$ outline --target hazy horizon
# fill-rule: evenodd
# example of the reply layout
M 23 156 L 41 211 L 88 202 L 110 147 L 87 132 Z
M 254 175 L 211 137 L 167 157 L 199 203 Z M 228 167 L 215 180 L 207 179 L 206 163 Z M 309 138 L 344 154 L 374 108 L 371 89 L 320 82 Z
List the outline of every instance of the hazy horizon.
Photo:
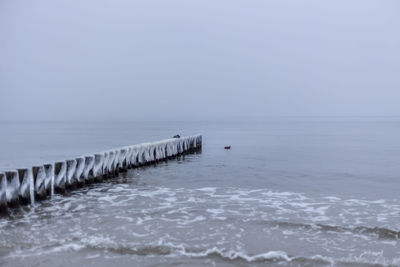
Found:
M 6 266 L 266 266 L 400 266 L 400 200 L 399 196 L 400 156 L 400 0 L 274 0 L 221 0 L 217 1 L 139 0 L 0 0 L 0 261 Z
M 400 116 L 400 81 L 400 36 L 397 32 L 400 27 L 400 2 L 396 1 L 275 1 L 198 1 L 194 2 L 176 1 L 81 1 L 77 2 L 44 0 L 32 2 L 0 0 L 0 33 L 4 39 L 0 44 L 0 121 L 77 120 L 125 120 L 146 119 L 151 120 L 174 119 L 179 120 L 220 118 L 257 118 L 283 116 Z

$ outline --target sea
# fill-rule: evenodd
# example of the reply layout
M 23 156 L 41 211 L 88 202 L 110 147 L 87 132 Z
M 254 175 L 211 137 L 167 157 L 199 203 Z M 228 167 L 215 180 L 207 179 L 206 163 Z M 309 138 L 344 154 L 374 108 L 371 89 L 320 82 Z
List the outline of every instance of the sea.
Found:
M 83 187 L 18 209 L 0 217 L 0 266 L 400 266 L 400 117 L 270 117 L 257 119 L 164 121 L 148 120 L 126 121 L 0 122 L 0 171 L 68 159 L 113 148 L 169 138 L 177 134 L 184 135 L 203 134 L 203 146 L 201 151 L 148 166 L 131 169 L 115 178 Z M 223 149 L 230 144 L 231 150 Z

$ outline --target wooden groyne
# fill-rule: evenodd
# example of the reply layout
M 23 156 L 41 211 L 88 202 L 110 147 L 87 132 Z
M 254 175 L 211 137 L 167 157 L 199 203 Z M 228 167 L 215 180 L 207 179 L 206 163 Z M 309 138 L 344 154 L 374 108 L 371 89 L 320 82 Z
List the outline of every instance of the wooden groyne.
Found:
M 117 176 L 119 173 L 128 169 L 146 165 L 178 156 L 187 153 L 193 152 L 201 148 L 202 144 L 202 135 L 194 135 L 194 136 L 175 138 L 149 143 L 145 143 L 119 148 L 66 160 L 32 167 L 0 172 L 0 212 L 7 212 L 9 208 L 16 208 L 22 205 L 33 203 L 37 200 L 42 200 L 51 196 L 56 193 L 62 193 L 68 190 L 72 190 L 78 187 L 95 182 L 99 182 Z

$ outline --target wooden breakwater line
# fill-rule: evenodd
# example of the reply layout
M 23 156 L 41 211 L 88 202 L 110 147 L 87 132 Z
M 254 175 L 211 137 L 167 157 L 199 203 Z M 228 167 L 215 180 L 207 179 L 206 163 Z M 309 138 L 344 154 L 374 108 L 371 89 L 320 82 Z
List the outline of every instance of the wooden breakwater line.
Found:
M 14 170 L 0 172 L 0 212 L 5 212 L 10 208 L 18 208 L 20 205 L 33 203 L 37 200 L 42 200 L 56 193 L 62 193 L 68 190 L 72 190 L 85 184 L 96 182 L 117 176 L 120 172 L 128 169 L 153 163 L 187 153 L 193 152 L 202 146 L 202 135 L 194 135 L 194 136 L 175 138 L 149 143 L 144 143 L 105 151 L 68 160 L 47 164 Z

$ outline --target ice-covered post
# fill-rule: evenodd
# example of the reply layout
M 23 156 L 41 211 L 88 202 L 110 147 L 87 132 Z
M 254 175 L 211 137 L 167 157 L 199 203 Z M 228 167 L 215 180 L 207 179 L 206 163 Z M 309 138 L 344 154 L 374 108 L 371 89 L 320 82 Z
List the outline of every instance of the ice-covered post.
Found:
M 111 168 L 112 175 L 113 177 L 118 175 L 119 174 L 118 165 L 120 157 L 120 150 L 118 149 L 114 151 L 114 159 L 112 163 L 112 170 Z
M 80 185 L 91 182 L 95 180 L 99 182 L 104 178 L 112 177 L 129 168 L 146 165 L 162 160 L 188 153 L 202 147 L 202 135 L 162 140 L 158 142 L 148 143 L 124 147 L 73 159 L 29 168 L 0 172 L 0 212 L 9 208 L 18 207 L 21 202 L 25 204 L 34 202 L 35 198 L 42 199 L 49 195 L 53 195 L 55 190 L 58 192 L 64 192 L 66 188 L 70 189 L 74 189 L 76 184 Z
M 66 162 L 64 161 L 62 162 L 56 162 L 54 165 L 54 188 L 55 192 L 61 193 L 65 192 L 66 180 Z
M 74 159 L 72 160 L 67 160 L 66 163 L 66 187 L 69 188 L 75 188 L 76 186 L 77 181 L 74 179 L 74 175 L 76 171 L 77 163 L 78 162 Z
M 35 186 L 35 198 L 40 199 L 45 199 L 47 194 L 46 190 L 50 187 L 50 183 L 47 184 L 45 183 L 50 181 L 46 181 L 46 174 L 44 166 L 33 166 L 32 169 L 33 178 Z
M 5 173 L 0 173 L 0 212 L 6 212 L 7 210 L 7 199 L 6 194 L 7 186 L 7 182 Z
M 94 159 L 93 174 L 94 178 L 96 181 L 97 182 L 101 182 L 103 179 L 103 171 L 104 155 L 99 153 L 94 155 Z
M 84 180 L 83 173 L 85 166 L 85 159 L 84 157 L 75 158 L 77 163 L 75 172 L 73 176 L 73 180 L 77 182 L 75 183 L 79 186 L 83 185 L 84 184 Z
M 90 183 L 94 182 L 93 172 L 94 160 L 94 156 L 86 156 L 85 159 L 85 167 L 83 172 L 85 180 L 86 183 Z
M 113 151 L 109 151 L 108 154 L 108 160 L 107 165 L 105 162 L 106 166 L 106 174 L 107 178 L 111 178 L 113 175 L 113 165 L 115 158 L 115 152 Z
M 104 152 L 103 155 L 102 173 L 102 178 L 105 179 L 107 178 L 107 171 L 109 158 L 109 154 L 108 152 Z
M 30 169 L 17 169 L 18 173 L 20 185 L 19 193 L 22 204 L 25 204 L 34 203 L 34 184 L 32 172 L 32 169 L 28 168 Z
M 53 196 L 54 192 L 54 169 L 53 164 L 45 164 L 44 167 L 46 175 L 46 182 L 48 185 L 48 187 L 46 187 L 47 194 L 51 196 Z
M 7 183 L 6 194 L 8 206 L 13 207 L 17 207 L 20 205 L 19 200 L 19 194 L 20 184 L 18 175 L 17 171 L 5 171 Z
M 121 148 L 119 153 L 119 157 L 117 165 L 118 172 L 125 172 L 126 170 L 125 165 L 124 167 L 124 163 L 126 159 L 127 150 L 125 148 Z
M 132 147 L 127 147 L 127 153 L 125 158 L 124 167 L 128 169 L 132 168 L 131 163 Z
M 132 146 L 131 149 L 130 158 L 129 162 L 130 160 L 130 167 L 136 167 L 138 162 L 138 158 L 137 160 L 138 154 L 138 150 L 137 146 Z

